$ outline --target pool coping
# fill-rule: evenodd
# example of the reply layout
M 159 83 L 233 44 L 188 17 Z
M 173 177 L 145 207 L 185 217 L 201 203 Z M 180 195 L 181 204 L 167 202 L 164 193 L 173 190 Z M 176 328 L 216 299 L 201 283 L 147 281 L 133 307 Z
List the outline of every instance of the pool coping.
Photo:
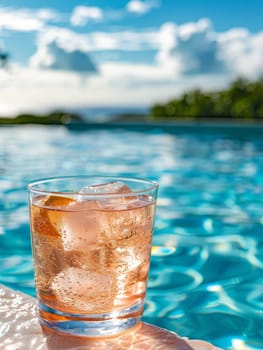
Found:
M 138 131 L 159 130 L 175 134 L 188 133 L 207 134 L 212 133 L 228 135 L 243 136 L 251 135 L 256 136 L 263 136 L 263 122 L 250 122 L 246 121 L 242 122 L 227 121 L 229 122 L 221 121 L 201 120 L 199 121 L 169 121 L 163 122 L 159 121 L 145 122 L 128 121 L 122 122 L 109 121 L 105 122 L 94 122 L 90 121 L 78 122 L 73 122 L 63 125 L 68 129 L 74 131 L 84 131 L 100 129 L 121 129 L 129 131 Z
M 40 326 L 38 320 L 38 313 L 36 299 L 30 296 L 0 284 L 0 346 L 1 350 L 37 350 L 58 350 L 67 349 L 76 350 L 86 348 L 92 350 L 105 348 L 115 350 L 123 350 L 128 348 L 131 350 L 144 349 L 183 350 L 219 350 L 219 349 L 204 341 L 183 338 L 172 332 L 149 324 L 143 323 L 140 329 L 130 332 L 123 336 L 106 340 L 89 340 L 66 336 L 62 336 L 51 332 L 46 332 Z

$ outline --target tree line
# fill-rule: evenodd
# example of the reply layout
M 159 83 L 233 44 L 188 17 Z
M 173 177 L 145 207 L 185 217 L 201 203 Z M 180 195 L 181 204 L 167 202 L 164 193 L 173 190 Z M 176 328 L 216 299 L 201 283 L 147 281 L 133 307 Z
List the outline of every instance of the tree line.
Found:
M 236 119 L 240 119 L 263 120 L 263 79 L 256 81 L 250 81 L 243 78 L 238 78 L 225 90 L 210 92 L 204 92 L 198 89 L 193 90 L 183 94 L 180 98 L 173 99 L 163 104 L 154 104 L 150 110 L 150 115 L 151 119 L 179 118 L 190 119 L 215 118 L 218 119 L 223 118 Z

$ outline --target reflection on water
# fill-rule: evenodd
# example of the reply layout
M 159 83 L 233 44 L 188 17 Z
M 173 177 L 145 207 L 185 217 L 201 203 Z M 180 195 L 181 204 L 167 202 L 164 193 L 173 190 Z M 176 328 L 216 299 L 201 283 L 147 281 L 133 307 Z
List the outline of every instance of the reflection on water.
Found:
M 63 175 L 86 174 L 131 175 L 150 178 L 159 181 L 160 187 L 153 245 L 151 269 L 144 320 L 175 331 L 181 335 L 208 340 L 225 349 L 242 350 L 263 349 L 263 141 L 259 138 L 255 139 L 251 136 L 237 138 L 229 136 L 188 134 L 174 135 L 157 129 L 144 133 L 119 130 L 91 130 L 83 133 L 71 132 L 62 127 L 0 127 L 0 282 L 33 295 L 34 291 L 28 217 L 26 183 L 37 178 Z

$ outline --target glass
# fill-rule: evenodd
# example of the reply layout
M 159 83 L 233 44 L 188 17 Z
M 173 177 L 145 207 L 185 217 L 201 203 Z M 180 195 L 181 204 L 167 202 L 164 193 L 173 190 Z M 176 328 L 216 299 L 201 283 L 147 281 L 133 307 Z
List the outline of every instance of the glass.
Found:
M 137 178 L 120 178 L 97 176 L 77 176 L 45 179 L 28 184 L 30 208 L 30 224 L 37 296 L 39 307 L 40 321 L 42 325 L 60 332 L 82 336 L 100 337 L 118 334 L 140 323 L 144 304 L 149 270 L 152 236 L 158 186 L 156 182 Z

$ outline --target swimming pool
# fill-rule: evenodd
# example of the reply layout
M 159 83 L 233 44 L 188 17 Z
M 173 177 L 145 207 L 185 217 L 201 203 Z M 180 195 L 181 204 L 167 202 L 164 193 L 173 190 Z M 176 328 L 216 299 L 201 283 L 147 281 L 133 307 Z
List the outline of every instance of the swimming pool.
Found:
M 17 126 L 0 128 L 0 283 L 33 295 L 34 291 L 28 217 L 26 185 L 30 180 L 51 176 L 85 174 L 131 175 L 150 178 L 160 182 L 159 197 L 153 245 L 151 271 L 144 320 L 177 332 L 181 335 L 208 340 L 225 349 L 252 350 L 263 348 L 263 157 L 263 140 L 252 135 L 234 136 L 230 134 L 190 132 L 178 133 L 165 131 L 157 127 L 147 131 L 115 129 L 93 129 L 85 132 L 71 131 L 64 127 Z

